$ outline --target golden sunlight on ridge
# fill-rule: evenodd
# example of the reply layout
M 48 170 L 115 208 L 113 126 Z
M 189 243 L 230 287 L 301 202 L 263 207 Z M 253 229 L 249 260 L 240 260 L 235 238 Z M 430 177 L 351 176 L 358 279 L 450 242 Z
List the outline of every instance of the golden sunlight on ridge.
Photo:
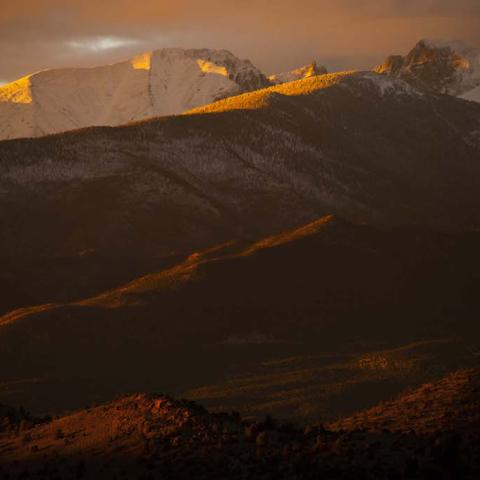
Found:
M 248 256 L 264 249 L 276 247 L 300 240 L 308 237 L 314 235 L 334 221 L 334 215 L 327 215 L 302 227 L 293 229 L 286 232 L 263 239 L 255 243 L 250 247 L 243 251 L 239 256 Z
M 205 73 L 209 73 L 221 75 L 227 77 L 228 77 L 228 73 L 226 67 L 214 64 L 214 63 L 205 60 L 199 59 L 198 58 L 197 63 L 201 71 Z
M 246 93 L 231 97 L 187 111 L 182 115 L 189 115 L 211 113 L 216 113 L 234 110 L 255 110 L 265 108 L 269 106 L 269 97 L 273 94 L 278 94 L 288 96 L 293 96 L 308 95 L 322 89 L 327 88 L 339 83 L 345 78 L 355 74 L 358 71 L 348 71 L 314 76 Z
M 152 54 L 153 53 L 150 52 L 139 55 L 132 59 L 131 63 L 133 68 L 137 70 L 150 70 L 151 68 L 151 62 Z
M 37 314 L 51 310 L 56 309 L 59 305 L 52 303 L 48 303 L 50 304 L 45 304 L 19 308 L 12 311 L 0 317 L 0 326 L 3 326 L 14 323 L 28 316 L 33 314 Z
M 0 87 L 0 102 L 7 102 L 23 104 L 29 104 L 33 101 L 32 97 L 31 80 L 31 76 L 26 76 L 26 77 Z
M 56 310 L 65 307 L 79 306 L 86 307 L 98 307 L 108 309 L 116 309 L 129 306 L 140 306 L 144 304 L 143 294 L 162 291 L 173 291 L 201 277 L 200 267 L 205 264 L 250 256 L 262 250 L 282 246 L 315 235 L 335 220 L 334 215 L 328 215 L 301 227 L 292 229 L 282 233 L 265 238 L 244 248 L 241 244 L 231 241 L 192 254 L 179 264 L 162 271 L 148 274 L 135 279 L 128 283 L 91 297 L 65 304 L 55 303 L 19 308 L 0 316 L 0 326 L 12 324 L 30 316 Z

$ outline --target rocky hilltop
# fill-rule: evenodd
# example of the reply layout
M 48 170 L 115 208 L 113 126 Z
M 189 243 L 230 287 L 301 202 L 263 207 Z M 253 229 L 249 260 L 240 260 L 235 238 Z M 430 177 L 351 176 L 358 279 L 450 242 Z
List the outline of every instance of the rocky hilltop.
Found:
M 322 426 L 309 426 L 303 430 L 277 423 L 270 418 L 257 422 L 247 421 L 237 414 L 212 414 L 194 403 L 176 400 L 162 395 L 132 395 L 100 406 L 88 408 L 57 419 L 0 433 L 0 474 L 7 478 L 109 479 L 113 478 L 220 479 L 226 478 L 241 479 L 272 478 L 281 479 L 312 479 L 322 477 L 337 479 L 403 478 L 408 479 L 443 478 L 476 478 L 480 470 L 479 441 L 477 423 L 467 430 L 458 427 L 454 420 L 443 422 L 435 433 L 418 434 L 411 423 L 409 432 L 385 430 L 376 432 L 360 427 L 355 428 L 327 429 Z M 475 391 L 474 404 L 466 404 L 461 394 L 457 397 L 455 375 L 442 383 L 449 383 L 449 394 L 456 417 L 463 416 L 467 419 L 474 413 L 478 419 L 478 371 L 468 373 L 472 382 L 468 387 Z M 439 401 L 420 394 L 412 401 L 398 398 L 399 413 L 407 401 L 406 407 L 422 409 L 424 404 Z M 461 378 L 458 385 L 461 390 L 464 382 Z

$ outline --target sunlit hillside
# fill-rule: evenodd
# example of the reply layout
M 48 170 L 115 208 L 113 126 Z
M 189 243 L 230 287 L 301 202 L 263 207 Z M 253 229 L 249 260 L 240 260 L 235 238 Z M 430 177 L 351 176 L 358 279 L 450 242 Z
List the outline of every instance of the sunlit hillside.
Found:
M 232 110 L 255 109 L 262 108 L 269 105 L 270 99 L 276 94 L 291 96 L 307 95 L 319 90 L 330 87 L 337 84 L 347 77 L 355 74 L 355 72 L 342 72 L 338 73 L 315 76 L 270 87 L 245 94 L 228 98 L 220 101 L 191 110 L 185 113 L 187 115 L 191 114 L 212 113 Z
M 344 425 L 340 431 L 319 425 L 309 425 L 303 430 L 270 417 L 256 421 L 249 420 L 235 412 L 212 414 L 197 404 L 161 395 L 137 394 L 120 398 L 108 403 L 89 407 L 55 419 L 38 419 L 0 408 L 0 440 L 0 474 L 7 478 L 29 478 L 34 480 L 52 477 L 65 479 L 154 478 L 184 479 L 197 478 L 229 478 L 234 479 L 257 478 L 260 472 L 267 478 L 286 479 L 310 479 L 325 475 L 332 479 L 406 478 L 410 479 L 443 478 L 475 478 L 480 466 L 478 442 L 478 370 L 459 372 L 433 385 L 425 385 L 409 400 L 403 397 L 396 399 L 397 404 L 408 402 L 403 408 L 420 411 L 435 407 L 441 398 L 432 398 L 428 392 L 433 389 L 440 393 L 446 384 L 452 416 L 446 415 L 442 420 L 443 431 L 425 432 L 407 419 L 399 418 L 394 430 L 371 431 Z M 469 418 L 475 405 L 476 421 L 469 426 L 463 423 L 458 430 L 458 419 Z M 23 419 L 20 425 L 3 419 L 3 412 Z M 467 399 L 463 394 L 465 376 L 471 380 L 468 389 L 473 393 Z
M 413 431 L 422 434 L 432 434 L 439 431 L 477 432 L 480 427 L 480 371 L 477 369 L 457 371 L 439 381 L 426 384 L 417 389 L 411 389 L 397 398 L 382 403 L 371 409 L 334 423 L 330 426 L 335 429 L 367 429 L 371 431 L 400 431 L 406 433 Z

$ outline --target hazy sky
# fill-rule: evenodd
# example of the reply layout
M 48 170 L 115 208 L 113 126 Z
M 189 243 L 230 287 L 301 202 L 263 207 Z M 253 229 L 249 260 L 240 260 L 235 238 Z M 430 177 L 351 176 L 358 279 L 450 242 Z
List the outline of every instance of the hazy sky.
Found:
M 123 60 L 136 53 L 162 47 L 226 48 L 242 58 L 248 58 L 267 74 L 290 69 L 315 59 L 331 70 L 372 67 L 390 53 L 405 53 L 421 38 L 461 39 L 480 47 L 480 0 L 12 0 L 0 0 L 0 33 L 0 82 L 10 81 L 23 75 L 46 68 L 95 65 Z

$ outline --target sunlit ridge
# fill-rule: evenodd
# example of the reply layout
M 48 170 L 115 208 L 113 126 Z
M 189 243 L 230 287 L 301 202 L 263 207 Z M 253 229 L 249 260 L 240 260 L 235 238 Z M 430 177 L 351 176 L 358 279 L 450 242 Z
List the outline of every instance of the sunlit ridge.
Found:
M 0 102 L 8 102 L 22 104 L 28 104 L 32 103 L 31 78 L 32 77 L 28 76 L 18 80 L 0 87 Z
M 315 76 L 277 85 L 231 97 L 187 111 L 183 115 L 188 115 L 210 113 L 216 113 L 233 110 L 253 110 L 265 108 L 269 106 L 269 100 L 274 94 L 278 94 L 286 96 L 293 96 L 308 95 L 316 91 L 328 88 L 340 82 L 344 79 L 356 73 L 356 71 L 347 71 Z

